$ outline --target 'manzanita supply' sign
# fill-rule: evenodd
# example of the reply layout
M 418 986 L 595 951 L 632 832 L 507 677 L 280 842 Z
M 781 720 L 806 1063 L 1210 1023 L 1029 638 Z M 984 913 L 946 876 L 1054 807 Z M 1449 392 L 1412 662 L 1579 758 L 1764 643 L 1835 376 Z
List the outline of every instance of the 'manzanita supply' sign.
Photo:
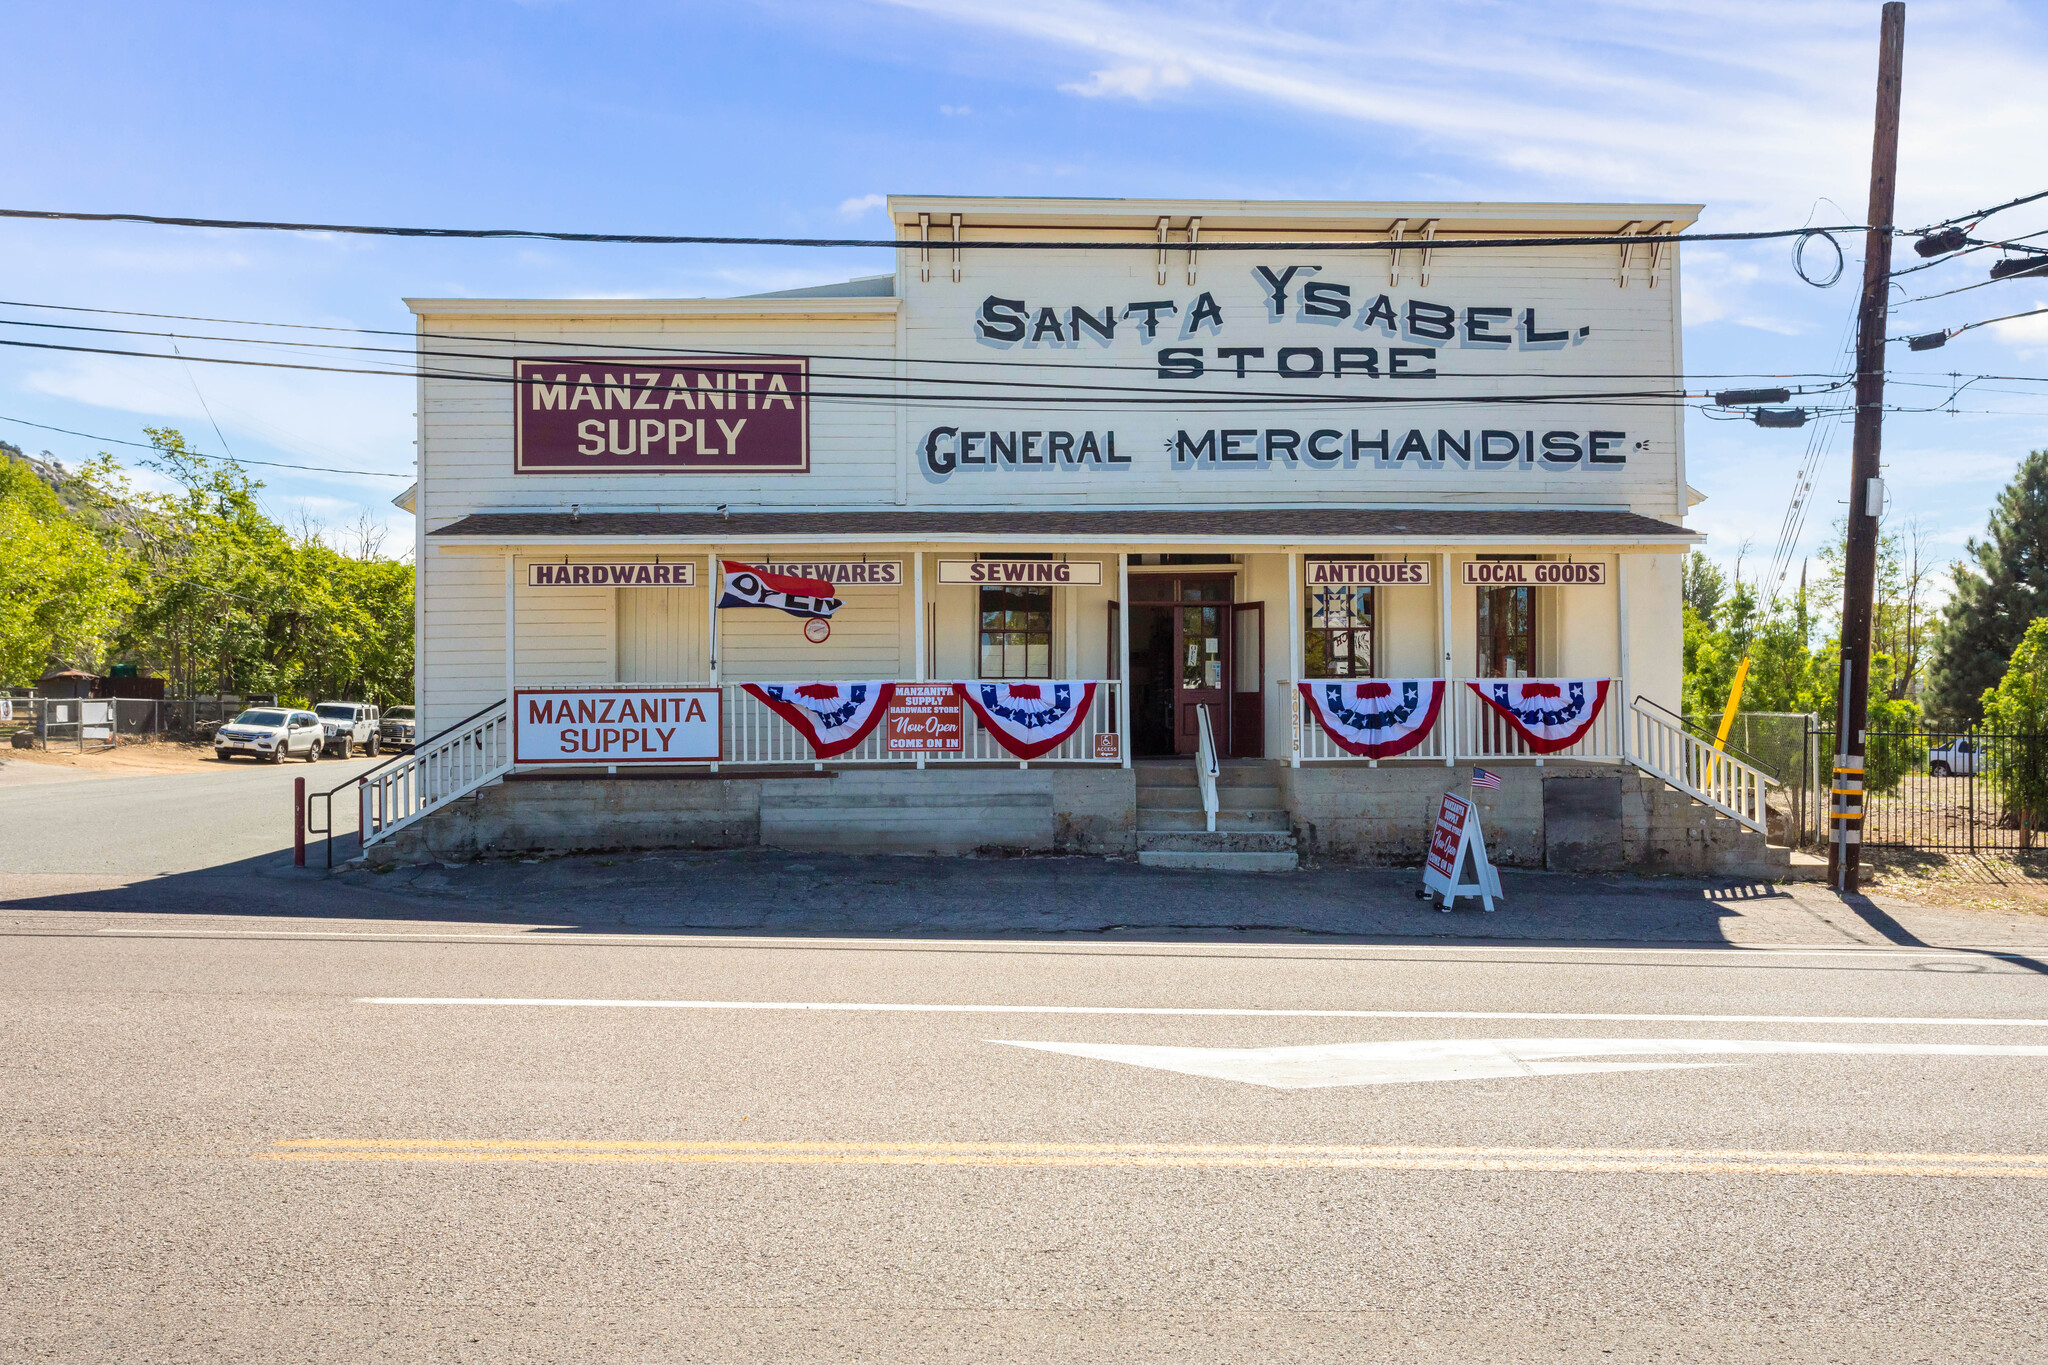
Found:
M 599 690 L 517 690 L 514 695 L 514 763 L 518 765 L 593 764 L 620 765 L 709 762 L 719 760 L 721 729 L 720 694 L 716 688 L 616 688 Z
M 1326 561 L 1310 560 L 1305 565 L 1306 581 L 1309 586 L 1395 586 L 1428 585 L 1431 581 L 1428 561 Z
M 982 559 L 978 560 L 940 560 L 938 567 L 939 583 L 998 586 L 1100 586 L 1103 581 L 1103 567 L 1100 561 L 1060 561 Z
M 802 472 L 809 468 L 807 370 L 806 359 L 745 356 L 697 358 L 682 364 L 671 357 L 582 357 L 516 360 L 515 472 L 524 473 Z
M 622 586 L 693 587 L 697 581 L 694 562 L 657 564 L 641 563 L 533 563 L 528 565 L 528 585 L 535 587 L 587 587 Z
M 1462 583 L 1472 586 L 1603 586 L 1607 583 L 1605 563 L 1597 561 L 1581 563 L 1548 561 L 1468 561 L 1462 565 Z
M 962 753 L 964 740 L 964 708 L 957 690 L 949 683 L 918 684 L 901 682 L 895 686 L 887 716 L 887 750 L 892 753 Z

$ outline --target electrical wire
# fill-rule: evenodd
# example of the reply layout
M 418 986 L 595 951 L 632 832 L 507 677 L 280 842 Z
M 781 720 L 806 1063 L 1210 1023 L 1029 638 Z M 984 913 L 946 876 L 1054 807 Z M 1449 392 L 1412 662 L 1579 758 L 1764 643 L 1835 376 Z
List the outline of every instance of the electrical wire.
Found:
M 1891 279 L 1954 262 L 1964 256 L 1988 249 L 2013 247 L 2037 237 L 2048 235 L 2048 228 L 2040 231 L 1998 240 L 1973 241 L 1964 247 L 1935 259 L 1913 266 L 1891 272 Z M 2034 248 L 2018 248 L 2024 250 Z
M 2040 307 L 1957 326 L 1946 330 L 1944 335 L 1951 339 L 1965 332 L 1981 327 L 2011 320 L 2048 313 L 2048 307 Z M 1887 343 L 1913 340 L 1910 336 L 1886 337 Z
M 303 465 L 241 458 L 229 455 L 226 461 L 234 464 L 373 477 L 411 479 L 413 474 Z M 73 436 L 83 439 L 154 450 L 160 449 L 153 444 L 103 436 L 62 428 L 5 415 L 0 415 L 2 421 Z M 210 460 L 221 458 L 197 452 L 189 452 L 199 458 Z
M 530 229 L 461 229 L 329 224 L 253 220 L 220 220 L 131 213 L 88 213 L 0 208 L 0 218 L 58 221 L 126 223 L 218 229 L 330 233 L 421 238 L 550 240 L 571 242 L 652 245 L 700 245 L 886 249 L 1125 250 L 1195 249 L 1201 251 L 1444 250 L 1586 245 L 1652 244 L 1694 241 L 1760 241 L 1818 233 L 1870 231 L 1864 224 L 1731 233 L 1671 234 L 1579 234 L 1487 239 L 1411 239 L 1379 241 L 1316 240 L 1173 243 L 1151 239 L 1131 241 L 955 240 L 844 238 L 759 237 L 562 232 Z
M 2014 199 L 1998 205 L 1964 214 L 1915 230 L 1905 235 L 1920 236 L 1941 228 L 1964 222 L 1976 222 L 2002 211 L 2048 197 L 2048 189 Z

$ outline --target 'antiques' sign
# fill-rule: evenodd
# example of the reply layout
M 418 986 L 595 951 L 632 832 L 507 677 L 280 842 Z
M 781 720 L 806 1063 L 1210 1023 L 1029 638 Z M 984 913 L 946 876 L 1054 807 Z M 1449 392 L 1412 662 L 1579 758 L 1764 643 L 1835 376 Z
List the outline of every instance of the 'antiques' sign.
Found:
M 808 470 L 808 362 L 802 358 L 743 356 L 695 358 L 582 356 L 516 360 L 515 473 L 578 473 L 801 472 Z
M 694 562 L 685 561 L 677 563 L 530 563 L 528 569 L 528 587 L 583 587 L 628 586 L 693 587 L 697 581 Z
M 1311 587 L 1334 586 L 1394 586 L 1427 585 L 1431 582 L 1430 567 L 1428 561 L 1325 561 L 1311 560 L 1306 563 L 1306 584 Z
M 1462 566 L 1462 582 L 1469 586 L 1603 586 L 1607 583 L 1605 562 L 1596 561 L 1580 563 L 1551 561 L 1467 561 Z
M 999 586 L 1100 586 L 1103 581 L 1103 567 L 1100 561 L 1064 561 L 981 559 L 977 560 L 940 560 L 938 567 L 938 581 L 942 584 L 957 584 Z
M 951 683 L 897 683 L 887 713 L 887 751 L 891 753 L 959 753 L 963 751 L 964 733 L 964 709 L 958 691 Z
M 634 765 L 715 762 L 720 758 L 721 723 L 720 692 L 715 688 L 520 689 L 514 693 L 514 765 L 575 764 Z

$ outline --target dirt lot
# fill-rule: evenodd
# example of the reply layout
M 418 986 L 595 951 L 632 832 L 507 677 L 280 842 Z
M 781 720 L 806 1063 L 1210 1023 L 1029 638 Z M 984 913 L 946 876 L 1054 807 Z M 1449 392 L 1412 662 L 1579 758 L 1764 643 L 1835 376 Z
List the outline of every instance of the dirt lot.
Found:
M 1924 904 L 2048 915 L 2048 850 L 2020 853 L 1947 853 L 1868 848 L 1864 855 L 1864 888 Z
M 0 765 L 19 762 L 36 766 L 68 769 L 77 773 L 112 777 L 171 772 L 188 771 L 201 765 L 216 766 L 211 743 L 160 742 L 156 743 L 123 743 L 114 749 L 81 753 L 74 749 L 32 750 L 0 748 Z

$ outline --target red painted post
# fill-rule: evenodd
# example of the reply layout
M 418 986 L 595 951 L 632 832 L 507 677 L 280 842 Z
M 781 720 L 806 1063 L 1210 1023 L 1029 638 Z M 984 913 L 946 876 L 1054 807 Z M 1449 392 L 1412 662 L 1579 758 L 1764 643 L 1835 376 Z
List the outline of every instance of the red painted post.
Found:
M 294 866 L 303 868 L 306 864 L 305 843 L 306 813 L 306 785 L 304 777 L 296 777 L 294 781 L 295 803 L 294 836 Z

